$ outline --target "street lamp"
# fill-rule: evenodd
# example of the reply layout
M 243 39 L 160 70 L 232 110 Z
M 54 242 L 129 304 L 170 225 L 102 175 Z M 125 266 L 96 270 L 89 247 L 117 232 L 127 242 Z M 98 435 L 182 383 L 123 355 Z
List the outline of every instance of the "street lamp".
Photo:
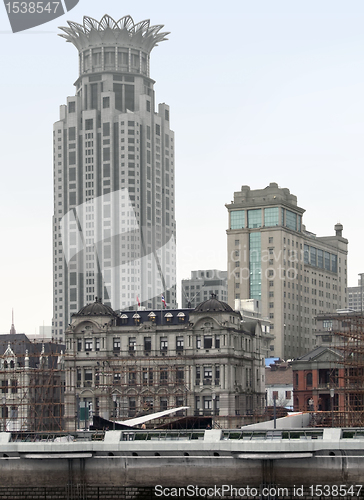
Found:
M 115 394 L 114 393 L 112 397 L 113 401 L 113 430 L 115 430 L 116 411 L 116 409 L 117 395 Z
M 335 392 L 335 390 L 334 388 L 330 388 L 331 407 L 331 427 L 333 427 L 333 404 L 334 400 L 333 400 Z

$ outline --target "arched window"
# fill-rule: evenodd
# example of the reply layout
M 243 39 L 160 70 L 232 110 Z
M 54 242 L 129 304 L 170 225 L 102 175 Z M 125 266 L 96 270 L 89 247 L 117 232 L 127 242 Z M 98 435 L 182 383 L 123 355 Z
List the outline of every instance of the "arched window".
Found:
M 307 374 L 306 379 L 307 386 L 312 386 L 312 374 L 311 372 Z

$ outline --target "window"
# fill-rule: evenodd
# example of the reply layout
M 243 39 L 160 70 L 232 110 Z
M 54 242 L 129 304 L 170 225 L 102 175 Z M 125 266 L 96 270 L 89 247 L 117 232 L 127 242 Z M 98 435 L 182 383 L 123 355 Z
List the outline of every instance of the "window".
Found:
M 114 338 L 113 341 L 113 351 L 120 351 L 120 345 L 121 347 L 120 338 Z
M 258 228 L 262 226 L 262 209 L 251 209 L 253 210 L 248 210 L 248 228 Z
M 212 336 L 210 335 L 205 335 L 204 338 L 204 347 L 205 349 L 209 349 L 212 348 Z
M 217 365 L 215 367 L 215 385 L 219 385 L 220 383 L 220 367 L 221 366 Z
M 160 367 L 160 385 L 167 385 L 168 383 L 168 369 L 166 367 L 162 367 L 161 369 Z
M 220 337 L 221 336 L 217 335 L 215 337 L 215 348 L 220 348 Z
M 160 342 L 160 350 L 163 351 L 167 351 L 168 347 L 168 341 L 167 337 L 161 337 Z
M 291 391 L 285 391 L 285 398 L 287 399 L 291 399 Z
M 286 227 L 292 230 L 297 231 L 297 214 L 288 210 L 286 210 Z
M 307 386 L 310 387 L 312 386 L 312 373 L 308 373 L 306 379 Z
M 100 338 L 96 338 L 95 341 L 95 351 L 100 351 Z
M 182 368 L 177 368 L 176 373 L 176 381 L 177 385 L 183 385 L 184 383 L 184 369 Z
M 84 386 L 86 387 L 90 387 L 92 384 L 92 369 L 85 369 L 84 372 Z
M 92 350 L 92 346 L 93 342 L 91 338 L 87 338 L 86 340 L 85 338 L 85 351 L 90 351 Z
M 237 229 L 244 228 L 245 226 L 245 211 L 243 210 L 235 210 L 230 213 L 230 229 Z M 236 240 L 238 243 L 239 245 L 239 240 Z
M 76 110 L 75 101 L 72 101 L 68 103 L 68 112 L 70 113 L 74 113 Z
M 278 398 L 278 391 L 274 391 L 273 390 L 272 395 L 273 400 L 276 400 L 277 402 Z
M 176 350 L 178 351 L 182 351 L 184 347 L 184 338 L 182 336 L 178 336 L 176 339 Z
M 2 392 L 3 394 L 8 393 L 8 380 L 2 380 L 1 384 L 2 388 Z
M 129 338 L 129 352 L 137 350 L 136 349 L 136 338 L 132 337 L 133 338 Z
M 151 337 L 144 337 L 144 351 L 150 352 L 151 350 Z
M 86 119 L 85 122 L 85 130 L 92 130 L 93 128 L 93 119 Z
M 278 207 L 273 207 L 275 208 L 265 208 L 264 213 L 264 225 L 267 227 L 278 226 L 279 224 L 279 212 Z M 269 240 L 273 240 L 273 238 L 269 238 Z
M 201 347 L 201 338 L 202 337 L 198 336 L 196 338 L 196 349 L 200 349 Z
M 196 366 L 195 375 L 195 381 L 196 385 L 199 385 L 200 383 L 201 375 L 201 371 L 200 366 Z
M 135 368 L 129 368 L 128 377 L 128 382 L 129 386 L 133 386 L 136 385 L 136 375 L 137 375 L 135 370 L 133 369 Z
M 109 108 L 110 106 L 110 97 L 103 97 L 103 106 L 104 110 L 105 108 Z
M 164 411 L 168 409 L 168 402 L 167 398 L 163 397 L 161 397 L 160 400 L 160 411 Z

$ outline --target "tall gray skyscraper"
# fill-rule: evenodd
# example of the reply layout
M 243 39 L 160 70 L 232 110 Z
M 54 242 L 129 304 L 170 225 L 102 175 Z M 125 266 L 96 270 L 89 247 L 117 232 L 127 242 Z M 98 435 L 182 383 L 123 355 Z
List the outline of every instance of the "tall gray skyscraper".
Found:
M 175 211 L 174 198 L 174 135 L 169 126 L 169 106 L 163 103 L 155 110 L 154 81 L 150 77 L 150 51 L 169 34 L 160 32 L 163 26 L 150 26 L 149 19 L 136 24 L 129 15 L 115 21 L 106 14 L 99 22 L 86 16 L 82 25 L 69 21 L 69 27 L 63 27 L 61 36 L 77 47 L 79 54 L 79 76 L 75 83 L 76 95 L 67 99 L 67 105 L 61 106 L 60 119 L 54 126 L 54 196 L 53 251 L 54 301 L 53 334 L 56 339 L 63 340 L 63 333 L 70 321 L 70 315 L 98 297 L 115 310 L 119 310 L 135 307 L 139 304 L 148 308 L 163 307 L 162 294 L 170 308 L 176 305 Z

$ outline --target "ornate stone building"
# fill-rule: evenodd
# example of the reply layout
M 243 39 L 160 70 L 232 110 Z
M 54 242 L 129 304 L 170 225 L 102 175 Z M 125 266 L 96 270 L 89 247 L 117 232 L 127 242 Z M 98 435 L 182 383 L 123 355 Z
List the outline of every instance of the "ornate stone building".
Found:
M 225 303 L 217 301 L 214 297 L 198 305 L 195 309 L 126 311 L 118 314 L 97 299 L 72 316 L 72 321 L 66 331 L 66 356 L 65 421 L 66 429 L 71 430 L 77 426 L 87 426 L 91 416 L 95 414 L 107 419 L 123 420 L 140 414 L 188 405 L 187 415 L 211 416 L 223 425 L 227 422 L 227 417 L 234 417 L 234 422 L 240 422 L 242 416 L 260 412 L 264 406 L 264 361 L 270 340 L 262 331 L 259 321 L 242 322 L 241 315 Z

